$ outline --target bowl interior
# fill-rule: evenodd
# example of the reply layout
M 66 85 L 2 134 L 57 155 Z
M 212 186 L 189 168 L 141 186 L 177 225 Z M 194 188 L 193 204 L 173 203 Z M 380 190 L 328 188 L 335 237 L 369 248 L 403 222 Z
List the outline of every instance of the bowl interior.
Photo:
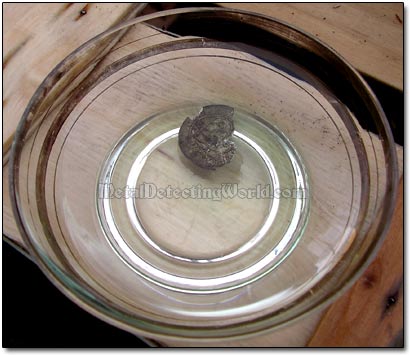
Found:
M 275 20 L 244 12 L 218 9 L 180 9 L 146 16 L 121 25 L 97 37 L 73 53 L 52 72 L 35 94 L 19 127 L 13 147 L 11 190 L 17 219 L 21 222 L 23 234 L 42 268 L 71 297 L 101 317 L 108 317 L 122 327 L 140 334 L 162 337 L 205 338 L 241 336 L 283 324 L 328 302 L 350 284 L 375 253 L 390 218 L 396 183 L 395 153 L 386 119 L 372 93 L 354 69 L 330 49 L 310 36 Z M 194 120 L 206 106 L 223 105 L 233 108 L 235 154 L 230 163 L 211 171 L 198 167 L 182 153 L 178 144 L 179 129 L 187 116 Z

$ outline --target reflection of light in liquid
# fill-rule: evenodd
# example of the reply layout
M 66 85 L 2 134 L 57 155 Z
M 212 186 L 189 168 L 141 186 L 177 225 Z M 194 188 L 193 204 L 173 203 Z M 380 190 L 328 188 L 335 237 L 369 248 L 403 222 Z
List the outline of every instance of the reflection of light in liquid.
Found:
M 152 247 L 158 251 L 172 258 L 183 261 L 201 263 L 218 262 L 232 258 L 244 253 L 256 245 L 266 234 L 274 221 L 279 205 L 279 199 L 272 199 L 268 215 L 261 228 L 251 240 L 233 252 L 223 256 L 211 259 L 193 259 L 179 256 L 171 253 L 165 250 L 155 243 L 148 235 L 142 225 L 138 217 L 138 210 L 134 200 L 127 198 L 126 203 L 129 217 L 134 227 L 143 239 Z M 179 127 L 163 134 L 151 141 L 139 155 L 134 162 L 131 168 L 127 181 L 127 186 L 136 186 L 140 174 L 147 159 L 151 152 L 161 144 L 178 135 Z M 279 182 L 277 174 L 272 162 L 260 146 L 244 135 L 235 130 L 234 135 L 241 139 L 253 148 L 261 157 L 267 166 L 273 187 L 279 188 Z M 285 246 L 287 242 L 280 244 L 276 247 L 275 257 Z
M 161 286 L 155 285 L 151 281 L 145 280 L 143 282 L 146 287 L 150 289 L 155 293 L 166 299 L 170 299 L 177 303 L 185 305 L 189 305 L 198 306 L 198 300 L 190 302 L 190 299 L 181 299 L 180 293 L 175 293 L 175 298 L 168 292 L 169 290 Z M 217 293 L 218 298 L 218 302 L 201 302 L 200 305 L 203 306 L 213 306 L 228 303 L 237 299 L 239 299 L 248 295 L 248 298 L 251 293 L 251 289 L 252 290 L 250 285 L 243 288 L 239 288 L 230 292 L 238 292 L 232 296 L 232 293 Z M 206 295 L 206 298 L 202 298 L 202 301 L 209 301 L 211 295 Z M 222 300 L 220 298 L 221 295 L 227 297 Z M 226 296 L 231 295 L 228 297 Z
M 113 249 L 127 265 L 131 269 L 145 279 L 157 285 L 171 290 L 194 294 L 214 294 L 233 290 L 247 285 L 263 277 L 279 265 L 284 259 L 282 257 L 275 265 L 272 261 L 281 256 L 293 237 L 300 229 L 299 220 L 307 201 L 299 198 L 295 200 L 294 212 L 287 229 L 278 244 L 261 259 L 252 265 L 235 273 L 214 278 L 200 279 L 178 276 L 158 269 L 141 258 L 130 248 L 117 229 L 109 201 L 98 201 L 103 223 L 106 231 L 113 238 L 108 238 Z M 279 204 L 279 198 L 272 198 L 269 214 L 260 230 L 250 241 L 232 253 L 218 258 L 207 260 L 189 259 L 180 257 L 163 250 L 151 240 L 139 221 L 137 207 L 134 199 L 127 199 L 125 203 L 131 221 L 135 229 L 146 242 L 154 248 L 173 258 L 191 262 L 206 263 L 223 260 L 229 257 L 236 256 L 252 248 L 269 230 L 274 220 Z M 138 178 L 150 153 L 161 144 L 177 136 L 180 128 L 175 128 L 153 139 L 142 151 L 134 161 L 127 179 L 127 186 L 135 186 Z M 268 170 L 272 185 L 279 189 L 279 180 L 274 166 L 269 157 L 261 147 L 251 139 L 236 130 L 233 135 L 255 150 L 264 162 Z M 299 188 L 304 192 L 306 187 L 303 174 L 293 150 L 288 144 L 287 140 L 281 134 L 276 133 L 274 139 L 279 140 L 291 163 L 296 185 L 295 188 Z M 105 184 L 111 180 L 115 164 L 108 165 L 101 175 Z M 112 153 L 112 157 L 118 157 L 124 144 L 122 144 L 121 150 L 115 149 Z M 131 136 L 123 138 L 122 143 L 126 143 Z M 244 296 L 244 292 L 234 298 Z

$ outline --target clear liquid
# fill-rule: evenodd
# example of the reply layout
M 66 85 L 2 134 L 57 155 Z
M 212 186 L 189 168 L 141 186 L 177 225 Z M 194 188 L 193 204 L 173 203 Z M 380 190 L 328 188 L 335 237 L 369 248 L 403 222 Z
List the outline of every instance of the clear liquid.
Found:
M 197 167 L 184 156 L 178 147 L 178 130 L 185 118 L 197 116 L 202 107 L 185 107 L 178 110 L 166 112 L 147 119 L 129 130 L 109 155 L 101 172 L 97 197 L 97 209 L 101 224 L 107 239 L 117 254 L 131 269 L 151 282 L 173 290 L 191 293 L 216 293 L 240 287 L 259 279 L 276 268 L 292 250 L 301 235 L 308 215 L 309 193 L 306 173 L 298 155 L 285 136 L 274 127 L 262 119 L 236 109 L 234 117 L 235 130 L 233 138 L 237 148 L 235 155 L 230 163 L 215 170 L 207 170 Z

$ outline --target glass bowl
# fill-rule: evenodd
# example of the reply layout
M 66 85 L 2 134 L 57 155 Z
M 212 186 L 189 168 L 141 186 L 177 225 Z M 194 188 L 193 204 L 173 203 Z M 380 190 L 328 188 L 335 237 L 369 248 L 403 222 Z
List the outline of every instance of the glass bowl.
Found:
M 134 19 L 107 31 L 78 48 L 50 73 L 33 96 L 18 127 L 12 150 L 10 177 L 13 208 L 24 240 L 41 269 L 72 300 L 90 312 L 112 324 L 136 334 L 161 339 L 187 339 L 199 341 L 242 338 L 282 326 L 332 301 L 351 285 L 369 263 L 381 244 L 392 214 L 397 182 L 397 166 L 393 139 L 382 109 L 367 85 L 355 69 L 330 48 L 308 34 L 272 18 L 247 12 L 217 8 L 196 8 L 165 11 Z M 202 113 L 214 114 L 223 107 L 233 112 L 235 153 L 229 163 L 215 169 L 205 169 L 197 166 L 181 152 L 178 142 L 179 129 L 187 117 L 193 119 Z

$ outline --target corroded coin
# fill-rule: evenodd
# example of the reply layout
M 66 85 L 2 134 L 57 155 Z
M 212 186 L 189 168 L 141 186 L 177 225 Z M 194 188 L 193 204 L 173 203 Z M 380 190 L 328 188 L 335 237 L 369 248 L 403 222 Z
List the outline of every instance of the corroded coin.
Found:
M 234 123 L 233 121 L 234 109 L 228 106 L 222 105 L 211 105 L 203 107 L 197 117 L 191 118 L 186 118 L 181 127 L 179 133 L 179 145 L 184 155 L 196 165 L 203 168 L 213 170 L 230 162 L 234 154 L 236 149 L 235 145 L 231 139 L 234 131 Z

